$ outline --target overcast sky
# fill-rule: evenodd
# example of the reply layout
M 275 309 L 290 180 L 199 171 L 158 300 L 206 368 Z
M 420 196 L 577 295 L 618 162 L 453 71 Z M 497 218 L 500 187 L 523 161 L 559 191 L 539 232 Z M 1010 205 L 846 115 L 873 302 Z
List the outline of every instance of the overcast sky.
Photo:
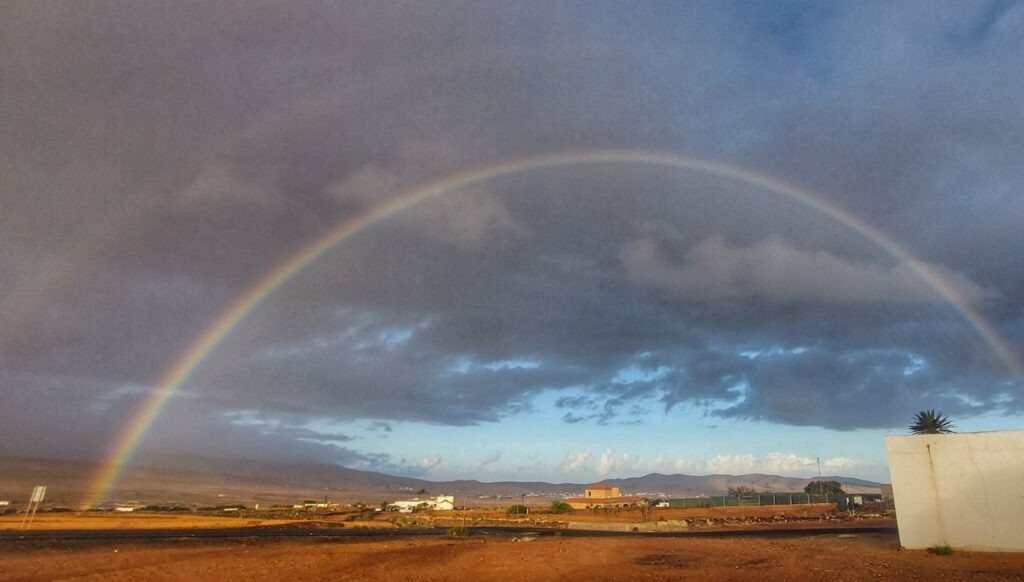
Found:
M 0 15 L 0 454 L 100 459 L 168 366 L 229 305 L 265 273 L 336 226 L 432 179 L 528 156 L 610 148 L 656 150 L 718 162 L 796 186 L 843 209 L 906 248 L 986 320 L 1020 360 L 1024 348 L 1024 2 L 709 2 L 664 3 L 368 2 L 4 2 Z M 1022 427 L 1022 381 L 958 311 L 881 245 L 817 210 L 761 188 L 699 172 L 633 164 L 599 163 L 516 173 L 448 193 L 378 222 L 341 244 L 276 291 L 233 330 L 176 395 L 140 446 L 140 460 L 168 453 L 312 461 L 433 478 L 587 480 L 658 472 L 814 474 L 820 456 L 824 472 L 886 480 L 883 434 L 902 432 L 916 410 L 938 407 L 966 431 Z

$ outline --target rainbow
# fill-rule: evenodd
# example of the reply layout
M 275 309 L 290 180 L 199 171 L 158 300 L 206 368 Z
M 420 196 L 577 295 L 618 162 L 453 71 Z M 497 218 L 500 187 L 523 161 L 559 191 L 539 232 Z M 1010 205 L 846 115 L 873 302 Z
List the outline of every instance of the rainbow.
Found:
M 176 358 L 159 379 L 154 389 L 118 436 L 114 446 L 92 482 L 86 507 L 95 507 L 103 503 L 118 480 L 123 466 L 129 462 L 141 442 L 171 398 L 242 319 L 278 288 L 337 245 L 379 221 L 440 195 L 500 177 L 539 169 L 600 163 L 651 165 L 701 172 L 756 187 L 810 207 L 865 237 L 905 264 L 924 282 L 955 309 L 988 345 L 1013 374 L 1024 378 L 1024 370 L 1007 343 L 958 291 L 937 272 L 924 263 L 915 259 L 904 247 L 842 208 L 786 183 L 726 164 L 670 153 L 639 150 L 597 150 L 537 156 L 489 165 L 428 182 L 367 211 L 346 220 L 265 274 L 236 299 Z

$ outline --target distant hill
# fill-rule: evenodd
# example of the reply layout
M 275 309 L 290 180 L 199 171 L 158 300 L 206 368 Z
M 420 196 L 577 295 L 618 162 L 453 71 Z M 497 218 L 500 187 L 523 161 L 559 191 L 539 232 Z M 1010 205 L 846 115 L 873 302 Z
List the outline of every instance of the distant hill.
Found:
M 498 502 L 497 497 L 512 498 L 522 496 L 552 498 L 581 494 L 586 483 L 513 482 L 482 482 L 475 480 L 435 481 L 356 470 L 339 466 L 307 463 L 283 463 L 242 459 L 226 459 L 189 455 L 152 457 L 146 464 L 128 467 L 110 500 L 130 503 L 208 505 L 235 503 L 271 505 L 293 503 L 297 500 L 324 497 L 345 502 L 361 501 L 371 503 L 414 495 L 417 490 L 424 489 L 433 494 L 455 494 L 463 502 Z M 87 490 L 99 467 L 93 463 L 48 459 L 0 458 L 0 498 L 20 504 L 36 484 L 48 485 L 47 500 L 50 504 L 77 507 L 88 494 Z M 678 474 L 668 475 L 654 473 L 641 477 L 602 480 L 619 487 L 624 493 L 672 497 L 724 494 L 729 487 L 748 486 L 760 491 L 802 491 L 809 479 L 760 474 L 695 476 Z M 840 481 L 848 492 L 878 493 L 880 483 L 839 476 L 827 476 L 819 479 Z

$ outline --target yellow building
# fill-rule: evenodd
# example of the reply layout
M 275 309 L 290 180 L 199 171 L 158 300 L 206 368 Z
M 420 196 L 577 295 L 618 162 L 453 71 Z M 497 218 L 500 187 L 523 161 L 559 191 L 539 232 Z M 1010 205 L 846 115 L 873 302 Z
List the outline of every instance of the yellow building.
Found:
M 605 498 L 620 497 L 620 489 L 617 487 L 605 484 L 596 484 L 585 487 L 585 493 L 584 497 L 589 498 Z
M 646 499 L 638 496 L 622 496 L 618 487 L 605 484 L 596 484 L 585 487 L 584 497 L 569 498 L 565 500 L 573 509 L 640 507 L 648 503 Z

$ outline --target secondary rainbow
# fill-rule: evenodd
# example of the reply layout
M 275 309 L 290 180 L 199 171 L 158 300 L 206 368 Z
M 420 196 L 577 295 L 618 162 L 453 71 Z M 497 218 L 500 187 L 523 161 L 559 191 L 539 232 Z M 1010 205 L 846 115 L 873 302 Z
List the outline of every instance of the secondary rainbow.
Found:
M 862 235 L 908 266 L 914 273 L 962 316 L 1014 375 L 1024 378 L 1024 370 L 1007 343 L 955 288 L 933 269 L 915 258 L 902 246 L 842 208 L 789 184 L 730 165 L 672 153 L 638 150 L 591 150 L 523 158 L 481 167 L 426 183 L 367 211 L 344 221 L 257 280 L 197 336 L 160 377 L 151 393 L 126 425 L 92 483 L 86 506 L 94 507 L 103 503 L 120 476 L 121 468 L 129 462 L 143 438 L 172 397 L 240 321 L 279 287 L 340 243 L 375 223 L 429 199 L 469 186 L 513 174 L 539 169 L 600 163 L 654 165 L 701 172 L 747 184 L 806 205 Z

